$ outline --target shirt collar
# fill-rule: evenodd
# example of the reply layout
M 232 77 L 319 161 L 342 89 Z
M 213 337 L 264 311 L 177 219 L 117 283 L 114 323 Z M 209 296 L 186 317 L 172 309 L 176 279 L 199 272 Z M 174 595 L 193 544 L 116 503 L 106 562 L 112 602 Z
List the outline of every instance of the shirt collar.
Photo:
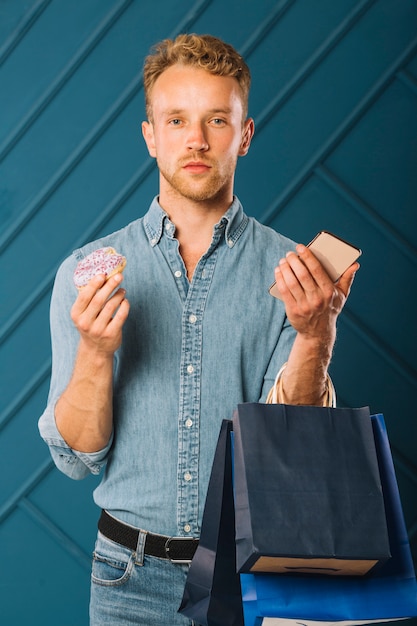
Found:
M 221 219 L 214 227 L 214 235 L 224 229 L 224 234 L 226 243 L 229 248 L 233 248 L 246 228 L 249 219 L 245 214 L 238 198 L 234 196 L 233 202 Z M 149 242 L 152 247 L 156 246 L 159 242 L 162 236 L 164 227 L 164 222 L 169 219 L 167 214 L 159 204 L 158 197 L 155 197 L 147 213 L 144 218 L 144 226 Z

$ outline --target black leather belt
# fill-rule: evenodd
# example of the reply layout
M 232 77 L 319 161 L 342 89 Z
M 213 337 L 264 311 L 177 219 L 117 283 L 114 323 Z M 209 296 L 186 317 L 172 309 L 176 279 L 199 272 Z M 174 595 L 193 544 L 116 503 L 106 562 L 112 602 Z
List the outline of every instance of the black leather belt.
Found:
M 198 546 L 198 539 L 183 537 L 172 537 L 150 533 L 146 531 L 144 554 L 152 556 L 167 559 L 175 563 L 190 563 Z M 98 523 L 98 529 L 107 538 L 136 552 L 140 530 L 125 524 L 113 517 L 103 510 Z

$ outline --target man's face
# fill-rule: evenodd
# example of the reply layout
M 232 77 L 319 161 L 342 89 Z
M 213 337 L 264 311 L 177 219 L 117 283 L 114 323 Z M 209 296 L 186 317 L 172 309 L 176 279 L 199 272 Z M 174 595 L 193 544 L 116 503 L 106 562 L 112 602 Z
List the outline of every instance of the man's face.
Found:
M 143 122 L 143 133 L 150 155 L 156 158 L 160 173 L 160 199 L 165 200 L 175 197 L 184 197 L 197 202 L 213 200 L 231 201 L 237 157 L 247 154 L 253 132 L 253 120 L 248 120 L 243 124 L 243 111 L 238 82 L 233 78 L 213 75 L 202 69 L 180 65 L 174 65 L 167 69 L 156 81 L 151 93 L 153 122 Z

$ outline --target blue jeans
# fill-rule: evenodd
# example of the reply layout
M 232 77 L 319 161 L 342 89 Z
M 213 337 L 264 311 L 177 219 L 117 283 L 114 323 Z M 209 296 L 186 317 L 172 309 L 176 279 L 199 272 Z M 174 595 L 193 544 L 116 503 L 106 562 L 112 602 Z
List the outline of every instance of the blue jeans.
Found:
M 189 565 L 174 564 L 167 560 L 149 556 L 143 554 L 144 533 L 140 533 L 136 552 L 117 544 L 98 533 L 93 561 L 90 606 L 90 626 L 190 626 L 194 623 L 177 612 L 181 601 Z

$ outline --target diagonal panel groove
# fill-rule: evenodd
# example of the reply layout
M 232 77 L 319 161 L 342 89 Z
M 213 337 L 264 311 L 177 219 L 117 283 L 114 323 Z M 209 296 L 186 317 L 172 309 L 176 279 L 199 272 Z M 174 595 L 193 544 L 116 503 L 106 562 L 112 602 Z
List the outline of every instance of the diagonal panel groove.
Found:
M 50 85 L 44 94 L 36 101 L 32 107 L 15 128 L 8 135 L 0 148 L 0 162 L 6 157 L 33 124 L 88 57 L 130 4 L 133 0 L 121 0 L 109 14 L 105 17 L 94 31 L 88 38 L 84 44 L 79 47 L 76 53 Z
M 364 325 L 348 308 L 344 308 L 343 321 L 360 337 L 362 342 L 367 345 L 387 363 L 403 378 L 413 387 L 417 387 L 417 371 L 404 361 L 399 354 L 394 352 L 394 347 L 385 343 L 379 336 L 376 336 L 370 327 Z
M 0 238 L 0 254 L 26 225 L 54 193 L 92 148 L 140 90 L 142 86 L 142 73 L 138 73 L 105 114 L 85 137 L 43 188 L 25 209 L 21 211 L 19 217 L 3 234 Z M 190 27 L 193 20 L 197 19 L 210 3 L 212 0 L 201 0 L 194 5 L 175 30 L 174 34 Z
M 19 44 L 27 33 L 50 3 L 52 0 L 40 0 L 34 4 L 17 26 L 0 49 L 0 66 L 3 64 L 13 51 Z
M 51 360 L 49 357 L 42 366 L 37 369 L 35 374 L 13 399 L 11 403 L 4 409 L 0 415 L 0 432 L 25 404 L 42 384 L 50 376 L 51 368 Z
M 278 197 L 265 211 L 259 220 L 267 225 L 280 211 L 299 190 L 311 175 L 314 168 L 329 155 L 348 133 L 351 129 L 381 95 L 393 79 L 398 70 L 408 62 L 416 52 L 417 46 L 417 37 L 407 47 L 397 58 L 345 119 L 338 127 L 318 149 Z
M 92 224 L 88 230 L 83 231 L 83 236 L 74 242 L 68 250 L 66 254 L 70 254 L 75 249 L 83 245 L 86 241 L 94 239 L 97 234 L 128 199 L 146 178 L 154 168 L 155 164 L 153 160 L 149 158 L 139 169 L 106 207 L 101 211 L 100 215 Z M 31 291 L 29 296 L 1 328 L 0 335 L 0 345 L 19 325 L 28 314 L 32 311 L 33 307 L 47 292 L 52 286 L 55 277 L 56 269 L 54 266 L 37 288 Z
M 28 479 L 20 485 L 20 488 L 14 492 L 12 497 L 9 498 L 0 508 L 0 524 L 6 519 L 19 504 L 20 500 L 28 495 L 43 479 L 51 470 L 55 467 L 52 458 L 48 457 Z
M 91 567 L 91 556 L 83 551 L 74 541 L 70 536 L 65 533 L 55 524 L 36 506 L 26 498 L 22 498 L 19 504 L 19 508 L 29 515 L 35 523 L 43 529 L 56 542 L 66 551 L 84 568 L 90 571 Z
M 0 253 L 41 207 L 53 194 L 60 185 L 102 135 L 135 95 L 142 85 L 142 78 L 139 74 L 130 84 L 103 119 L 96 126 L 55 175 L 53 180 L 38 196 L 30 206 L 28 211 L 22 213 L 21 220 L 19 224 L 12 227 L 0 241 Z M 74 243 L 67 253 L 80 246 L 88 240 L 93 239 L 98 232 L 126 201 L 155 167 L 154 160 L 149 157 L 102 212 L 100 216 L 83 235 L 83 238 Z M 56 273 L 55 266 L 38 286 L 8 320 L 6 324 L 0 329 L 0 344 L 16 329 L 33 307 L 35 303 L 39 301 L 51 287 Z M 201 13 L 210 4 L 211 0 L 201 0 L 196 3 L 170 36 L 189 27 L 193 20 L 197 19 Z
M 339 25 L 309 58 L 308 60 L 295 74 L 291 80 L 276 96 L 265 109 L 261 112 L 256 120 L 256 128 L 260 131 L 310 75 L 320 63 L 334 48 L 340 41 L 353 27 L 357 22 L 376 0 L 362 0 L 346 17 Z
M 38 284 L 38 286 L 31 291 L 29 297 L 24 301 L 22 305 L 15 310 L 13 314 L 9 316 L 8 320 L 0 330 L 0 346 L 14 331 L 25 318 L 48 291 L 52 286 L 55 276 L 56 268 L 53 268 Z
M 408 71 L 406 69 L 402 69 L 399 73 L 398 71 L 397 77 L 404 85 L 414 93 L 414 95 L 417 95 L 417 81 L 415 77 Z
M 62 165 L 48 181 L 46 185 L 39 191 L 37 195 L 24 210 L 22 210 L 19 217 L 3 235 L 0 239 L 0 255 L 10 243 L 52 196 L 55 192 L 99 140 L 117 118 L 140 89 L 141 85 L 141 78 L 135 78 L 123 92 L 102 118 L 98 121 L 94 127 L 84 138 Z
M 295 1 L 296 0 L 281 0 L 273 10 L 261 24 L 255 29 L 253 33 L 243 46 L 240 52 L 244 58 L 248 58 L 276 24 Z
M 187 31 L 198 18 L 203 14 L 206 9 L 212 2 L 212 0 L 197 0 L 192 7 L 188 11 L 180 22 L 175 28 L 168 36 L 169 39 L 183 32 Z
M 321 164 L 314 169 L 314 173 L 333 190 L 337 193 L 355 209 L 359 213 L 361 217 L 365 217 L 374 229 L 382 233 L 387 240 L 401 251 L 412 263 L 417 264 L 417 251 L 413 245 L 409 242 L 394 228 L 392 223 L 388 222 L 369 205 L 363 201 L 360 197 L 333 173 L 327 166 Z

